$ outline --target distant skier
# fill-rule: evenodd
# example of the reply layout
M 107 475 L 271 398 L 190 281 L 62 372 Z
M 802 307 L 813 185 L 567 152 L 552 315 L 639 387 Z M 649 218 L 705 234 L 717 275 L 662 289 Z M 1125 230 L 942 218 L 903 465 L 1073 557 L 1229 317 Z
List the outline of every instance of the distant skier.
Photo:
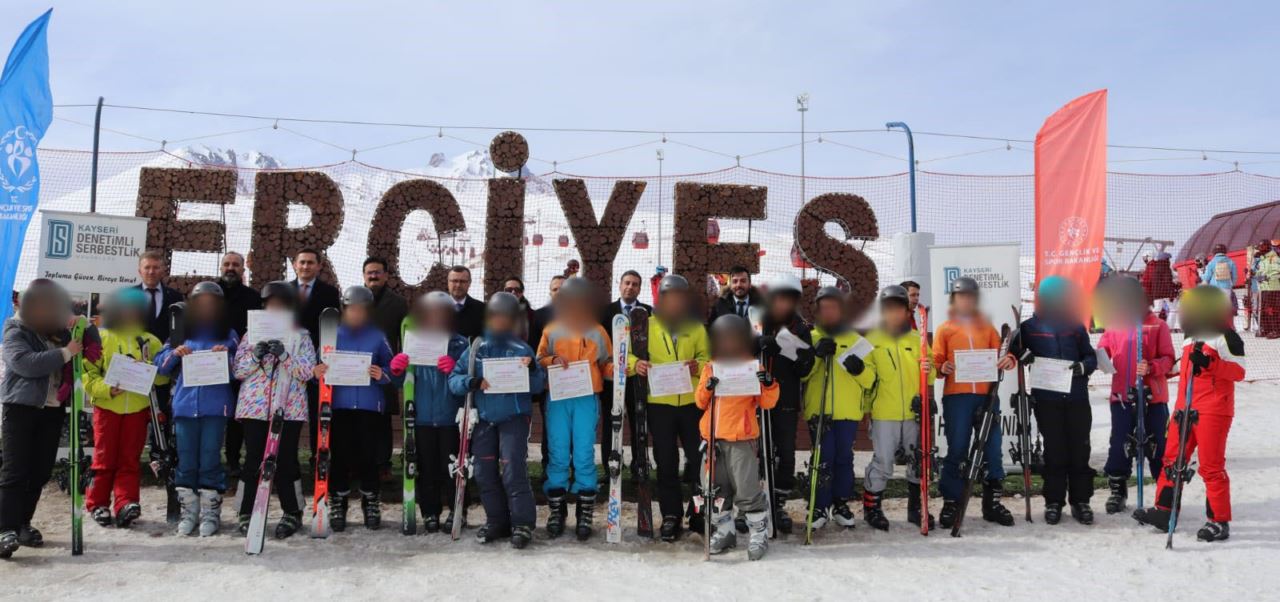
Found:
M 1167 532 L 1171 510 L 1175 505 L 1173 467 L 1178 457 L 1180 421 L 1189 401 L 1192 409 L 1190 435 L 1181 445 L 1185 459 L 1189 462 L 1192 452 L 1198 455 L 1200 474 L 1205 484 L 1207 521 L 1196 535 L 1202 541 L 1222 541 L 1228 539 L 1231 517 L 1230 484 L 1225 465 L 1226 442 L 1234 415 L 1235 385 L 1246 378 L 1243 341 L 1230 325 L 1231 308 L 1226 295 L 1216 288 L 1202 285 L 1184 293 L 1180 306 L 1184 340 L 1175 417 L 1168 425 L 1168 440 L 1163 459 L 1165 470 L 1160 473 L 1154 507 L 1135 511 L 1134 519 Z M 1192 378 L 1192 400 L 1185 399 L 1186 382 Z
M 1029 369 L 1037 359 L 1051 359 L 1069 362 L 1071 384 L 1069 394 L 1031 387 L 1037 426 L 1044 440 L 1043 494 L 1045 501 L 1045 521 L 1052 525 L 1060 522 L 1065 502 L 1070 502 L 1070 513 L 1078 523 L 1093 524 L 1094 516 L 1089 503 L 1092 496 L 1094 471 L 1089 465 L 1092 418 L 1087 389 L 1089 375 L 1096 369 L 1097 358 L 1080 315 L 1080 299 L 1074 283 L 1060 276 L 1050 276 L 1041 280 L 1037 289 L 1034 315 L 1022 322 L 1010 345 L 1010 353 Z

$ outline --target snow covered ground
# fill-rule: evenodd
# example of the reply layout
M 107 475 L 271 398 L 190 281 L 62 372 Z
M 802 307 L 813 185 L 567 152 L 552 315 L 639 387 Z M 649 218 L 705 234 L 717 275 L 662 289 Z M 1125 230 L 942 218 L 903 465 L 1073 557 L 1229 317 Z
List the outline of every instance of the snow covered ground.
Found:
M 86 554 L 75 559 L 69 555 L 68 498 L 51 487 L 35 520 L 48 541 L 42 550 L 21 549 L 9 562 L 0 563 L 0 583 L 12 599 L 165 599 L 197 595 L 207 599 L 329 599 L 356 596 L 366 599 L 598 599 L 602 596 L 659 600 L 938 599 L 1106 599 L 1139 595 L 1148 599 L 1275 599 L 1275 562 L 1280 553 L 1280 441 L 1274 433 L 1279 385 L 1269 382 L 1240 385 L 1236 422 L 1228 448 L 1235 517 L 1231 541 L 1210 545 L 1194 541 L 1194 531 L 1203 522 L 1203 486 L 1197 478 L 1187 489 L 1185 522 L 1176 537 L 1175 551 L 1164 550 L 1164 536 L 1136 525 L 1127 514 L 1108 516 L 1102 512 L 1103 493 L 1094 496 L 1097 524 L 1086 528 L 1067 519 L 1056 528 L 1043 524 L 1036 499 L 1036 523 L 1004 528 L 973 520 L 960 540 L 939 532 L 925 539 L 904 524 L 905 500 L 889 500 L 886 509 L 894 525 L 889 533 L 873 532 L 864 525 L 845 533 L 828 528 L 807 548 L 795 536 L 775 541 L 766 560 L 749 564 L 742 549 L 704 563 L 698 536 L 673 544 L 638 542 L 628 529 L 625 544 L 610 547 L 599 536 L 585 544 L 568 539 L 546 541 L 541 531 L 530 549 L 516 553 L 505 544 L 477 545 L 469 528 L 463 541 L 451 542 L 446 534 L 406 538 L 398 533 L 399 508 L 386 507 L 387 528 L 375 533 L 357 527 L 324 541 L 298 536 L 285 542 L 268 540 L 264 555 L 254 558 L 243 555 L 243 540 L 226 534 L 208 539 L 176 537 L 162 521 L 164 496 L 154 488 L 144 493 L 145 517 L 132 531 L 122 531 L 86 524 Z M 1103 391 L 1094 390 L 1093 466 L 1100 468 L 1105 457 L 1108 424 Z M 792 515 L 801 516 L 800 504 L 792 502 Z M 625 525 L 634 525 L 634 515 L 626 513 Z

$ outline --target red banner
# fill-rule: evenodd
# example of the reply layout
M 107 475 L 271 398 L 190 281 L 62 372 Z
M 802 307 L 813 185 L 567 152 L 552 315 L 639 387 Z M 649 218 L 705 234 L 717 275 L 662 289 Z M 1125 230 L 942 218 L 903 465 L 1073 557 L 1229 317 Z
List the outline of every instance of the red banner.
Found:
M 1086 303 L 1099 278 L 1105 234 L 1107 181 L 1106 162 L 1106 109 L 1107 91 L 1103 89 L 1080 97 L 1070 102 L 1046 119 L 1035 140 L 1035 277 L 1037 282 L 1056 274 L 1069 279 L 1079 286 Z

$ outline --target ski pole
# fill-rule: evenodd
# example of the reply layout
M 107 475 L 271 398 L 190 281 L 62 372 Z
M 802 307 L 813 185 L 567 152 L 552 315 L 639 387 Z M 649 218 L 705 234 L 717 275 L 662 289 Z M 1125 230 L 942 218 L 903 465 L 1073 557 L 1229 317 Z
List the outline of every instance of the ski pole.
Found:
M 1166 549 L 1172 549 L 1173 537 L 1175 531 L 1179 513 L 1184 478 L 1183 474 L 1186 469 L 1186 443 L 1190 430 L 1190 425 L 1192 417 L 1192 407 L 1194 378 L 1197 371 L 1194 365 L 1188 372 L 1188 376 L 1184 391 L 1184 405 L 1179 430 L 1178 456 L 1174 463 L 1174 493 L 1167 533 Z M 1199 351 L 1203 344 L 1198 342 L 1194 346 L 1195 351 Z

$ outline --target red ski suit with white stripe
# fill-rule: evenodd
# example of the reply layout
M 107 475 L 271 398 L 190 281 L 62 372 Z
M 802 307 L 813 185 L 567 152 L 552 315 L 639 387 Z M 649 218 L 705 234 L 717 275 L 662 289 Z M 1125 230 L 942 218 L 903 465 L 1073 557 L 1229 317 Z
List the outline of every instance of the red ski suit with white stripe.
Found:
M 1189 462 L 1192 453 L 1198 450 L 1199 472 L 1205 484 L 1208 516 L 1211 521 L 1230 522 L 1231 515 L 1229 478 L 1225 468 L 1225 447 L 1234 412 L 1235 383 L 1243 380 L 1245 376 L 1243 344 L 1235 333 L 1224 335 L 1210 335 L 1189 338 L 1184 342 L 1175 410 L 1183 410 L 1186 405 L 1186 385 L 1188 378 L 1193 378 L 1192 407 L 1198 414 L 1198 421 L 1192 425 L 1185 447 L 1185 459 Z M 1166 472 L 1176 461 L 1178 449 L 1179 422 L 1171 419 L 1168 426 L 1168 439 L 1163 460 L 1166 469 L 1158 477 L 1156 507 L 1167 510 L 1171 509 L 1173 500 L 1173 481 Z M 1201 344 L 1202 352 L 1210 358 L 1209 365 L 1194 375 L 1190 357 L 1197 344 Z

